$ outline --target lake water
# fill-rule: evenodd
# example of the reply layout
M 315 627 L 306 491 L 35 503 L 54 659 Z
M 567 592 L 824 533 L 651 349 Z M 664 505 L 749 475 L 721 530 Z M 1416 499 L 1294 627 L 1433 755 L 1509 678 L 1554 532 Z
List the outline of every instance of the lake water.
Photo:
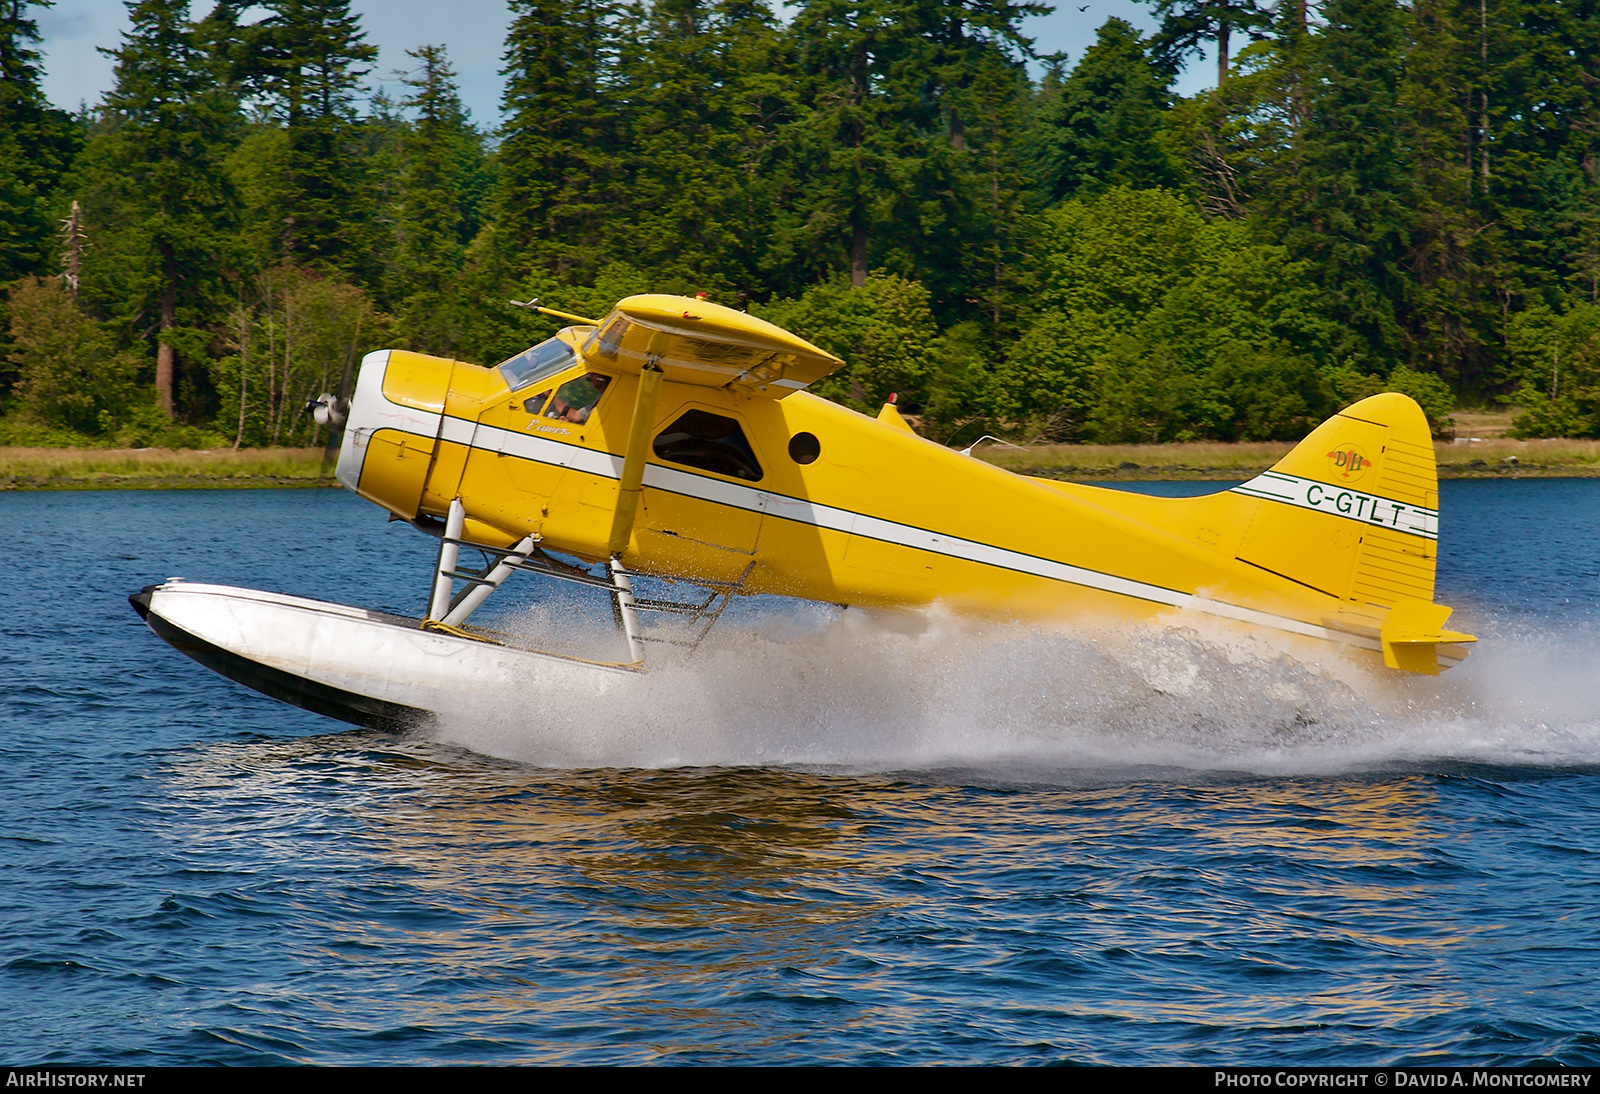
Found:
M 1044 634 L 930 616 L 892 619 L 777 602 L 739 605 L 705 648 L 607 699 L 506 691 L 425 735 L 360 732 L 257 696 L 185 659 L 141 625 L 125 595 L 171 574 L 416 612 L 435 545 L 342 491 L 0 493 L 12 554 L 0 627 L 0 1059 L 8 1063 L 186 1064 L 627 1063 L 1600 1064 L 1600 479 L 1443 483 L 1439 595 L 1482 640 L 1469 662 L 1435 680 L 1395 678 L 1177 624 L 1144 632 Z M 605 617 L 532 585 L 500 608 L 508 626 L 589 628 Z

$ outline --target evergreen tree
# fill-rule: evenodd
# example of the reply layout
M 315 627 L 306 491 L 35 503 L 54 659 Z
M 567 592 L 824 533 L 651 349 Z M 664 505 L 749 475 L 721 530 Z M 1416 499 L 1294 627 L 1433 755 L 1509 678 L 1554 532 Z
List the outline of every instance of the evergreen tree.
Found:
M 803 0 L 791 27 L 805 80 L 803 114 L 790 135 L 805 178 L 802 200 L 807 228 L 826 270 L 837 266 L 832 254 L 845 257 L 852 286 L 864 286 L 869 268 L 869 250 L 875 230 L 886 227 L 898 191 L 915 200 L 919 192 L 905 187 L 915 177 L 928 197 L 947 196 L 926 190 L 939 165 L 918 162 L 940 153 L 926 142 L 937 120 L 936 104 L 919 94 L 928 75 L 921 43 L 901 25 L 901 9 L 886 0 Z
M 211 59 L 198 47 L 186 0 L 138 0 L 129 4 L 130 28 L 114 53 L 116 85 L 107 97 L 84 154 L 85 210 L 96 244 L 87 254 L 85 288 L 89 298 L 156 344 L 155 392 L 162 411 L 170 418 L 178 412 L 180 346 L 188 360 L 189 410 L 199 410 L 204 399 L 206 326 L 213 317 L 223 274 L 232 256 L 234 200 L 223 166 L 235 131 L 236 101 L 225 86 L 219 86 Z
M 504 277 L 521 278 L 538 271 L 563 281 L 591 279 L 608 258 L 605 243 L 609 218 L 626 205 L 626 164 L 618 98 L 621 6 L 611 0 L 513 0 L 514 19 L 508 33 L 502 73 L 507 80 L 502 100 L 506 118 L 497 162 L 495 249 Z
M 1393 0 L 1329 0 L 1322 12 L 1326 25 L 1317 39 L 1307 97 L 1307 117 L 1301 132 L 1297 171 L 1264 196 L 1263 221 L 1294 251 L 1311 262 L 1312 275 L 1322 287 L 1325 308 L 1347 334 L 1339 354 L 1374 372 L 1385 373 L 1403 358 L 1405 350 L 1401 318 L 1409 294 L 1402 266 L 1409 248 L 1410 213 L 1407 191 L 1410 168 L 1402 135 L 1403 113 L 1399 103 L 1404 44 L 1403 15 Z
M 1170 102 L 1165 71 L 1149 57 L 1145 42 L 1131 24 L 1113 17 L 1099 28 L 1097 39 L 1040 112 L 1039 129 L 1045 190 L 1052 201 L 1120 186 L 1138 188 L 1174 186 L 1179 180 L 1161 136 Z
M 348 0 L 263 0 L 269 15 L 245 31 L 240 72 L 251 89 L 275 107 L 286 136 L 281 194 L 270 234 L 275 258 L 354 273 L 370 283 L 377 280 L 372 196 L 360 147 L 361 134 L 354 100 L 367 69 L 360 66 L 376 57 L 377 48 L 364 43 L 358 17 L 350 13 Z
M 806 0 L 790 28 L 803 74 L 803 111 L 789 138 L 803 178 L 800 201 L 820 268 L 837 268 L 836 255 L 846 256 L 852 285 L 863 286 L 874 252 L 903 275 L 928 281 L 941 310 L 959 302 L 967 285 L 949 283 L 948 272 L 964 266 L 958 249 L 981 235 L 986 203 L 992 220 L 1016 219 L 1011 195 L 1021 189 L 1022 173 L 997 158 L 983 163 L 970 122 L 982 118 L 985 141 L 1016 115 L 1013 108 L 1024 101 L 1025 84 L 1015 78 L 1032 45 L 1020 32 L 1021 18 L 1038 12 L 1037 6 L 997 0 L 926 0 L 906 6 L 883 0 Z M 993 189 L 1004 179 L 1007 194 L 997 201 Z
M 1027 148 L 1019 138 L 1029 127 L 1032 94 L 1024 63 L 1034 56 L 1032 40 L 1021 34 L 1022 19 L 1046 13 L 1046 5 L 1005 0 L 924 0 L 911 8 L 910 27 L 920 32 L 918 67 L 929 73 L 919 94 L 934 107 L 933 128 L 919 171 L 901 187 L 890 209 L 889 257 L 901 273 L 925 284 L 946 324 L 980 320 L 994 345 L 1013 329 L 1028 273 L 1025 257 L 1034 211 Z
M 987 356 L 1001 352 L 1018 331 L 1034 285 L 1033 266 L 1028 257 L 1039 205 L 1029 141 L 1033 106 L 1031 87 L 1021 66 L 990 52 L 985 63 L 974 68 L 978 76 L 957 95 L 966 150 L 956 150 L 967 215 L 958 232 L 924 231 L 918 241 L 913 269 L 939 302 L 947 322 L 978 323 L 987 340 Z
M 1178 102 L 1166 117 L 1172 152 L 1198 202 L 1209 214 L 1242 220 L 1262 211 L 1263 195 L 1290 191 L 1301 176 L 1301 135 L 1304 119 L 1302 59 L 1286 40 L 1253 43 L 1238 55 L 1234 73 L 1224 88 L 1208 90 Z
M 68 114 L 49 106 L 40 88 L 40 56 L 34 45 L 41 41 L 36 20 L 29 17 L 29 7 L 51 7 L 54 0 L 0 0 L 0 284 L 26 274 L 45 272 L 57 215 L 54 198 L 81 139 L 79 127 Z
M 1411 291 L 1405 316 L 1410 342 L 1408 357 L 1414 366 L 1441 375 L 1459 386 L 1474 386 L 1493 373 L 1488 343 L 1499 340 L 1500 312 L 1494 288 L 1505 283 L 1511 273 L 1497 261 L 1501 217 L 1489 185 L 1491 153 L 1486 136 L 1491 130 L 1485 110 L 1490 60 L 1487 4 L 1477 0 L 1417 0 L 1412 9 L 1407 63 L 1401 91 L 1401 115 L 1411 174 L 1407 187 L 1412 222 L 1410 251 L 1405 264 Z
M 793 118 L 792 70 L 783 54 L 776 21 L 764 3 L 747 0 L 660 0 L 637 25 L 636 47 L 626 64 L 628 154 L 631 162 L 628 205 L 614 220 L 609 236 L 632 249 L 631 260 L 659 276 L 714 293 L 765 296 L 772 286 L 766 274 L 774 260 L 764 243 L 774 236 L 774 220 L 785 216 L 780 198 L 789 183 L 775 141 L 776 130 Z
M 1592 303 L 1600 299 L 1600 78 L 1600 3 L 1590 0 L 1554 4 L 1525 0 L 1485 0 L 1486 59 L 1483 91 L 1489 101 L 1476 103 L 1488 122 L 1477 174 L 1496 208 L 1516 211 L 1507 219 L 1506 248 L 1521 283 L 1512 288 L 1526 292 L 1525 306 L 1556 302 L 1568 291 Z
M 1258 38 L 1270 23 L 1270 15 L 1257 0 L 1153 0 L 1154 11 L 1161 19 L 1161 26 L 1154 39 L 1156 55 L 1165 63 L 1170 72 L 1176 72 L 1184 57 L 1201 49 L 1206 41 L 1216 42 L 1218 71 L 1217 85 L 1220 90 L 1229 76 L 1230 44 L 1234 31 L 1243 32 Z
M 485 173 L 483 145 L 461 105 L 443 46 L 424 46 L 408 53 L 420 66 L 403 80 L 413 93 L 400 105 L 417 113 L 414 121 L 404 128 L 400 139 L 401 175 L 396 231 L 395 295 L 398 299 L 402 339 L 409 345 L 437 353 L 453 353 L 460 338 L 453 306 L 455 282 L 463 265 L 466 248 L 477 232 Z

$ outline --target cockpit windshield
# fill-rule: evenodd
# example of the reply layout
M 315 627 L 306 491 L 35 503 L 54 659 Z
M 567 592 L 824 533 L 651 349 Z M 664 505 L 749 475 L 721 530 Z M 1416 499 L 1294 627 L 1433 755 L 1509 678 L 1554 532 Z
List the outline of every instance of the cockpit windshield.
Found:
M 497 369 L 511 390 L 515 391 L 555 374 L 575 362 L 576 356 L 572 348 L 558 338 L 552 337 L 501 363 Z

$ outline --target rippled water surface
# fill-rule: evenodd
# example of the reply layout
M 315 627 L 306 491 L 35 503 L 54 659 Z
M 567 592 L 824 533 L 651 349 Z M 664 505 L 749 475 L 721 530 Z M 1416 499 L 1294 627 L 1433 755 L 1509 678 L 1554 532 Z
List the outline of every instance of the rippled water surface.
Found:
M 1439 594 L 1483 640 L 1469 662 L 1435 680 L 1393 679 L 1323 652 L 1276 648 L 1179 618 L 1147 631 L 1037 632 L 928 616 L 886 618 L 780 602 L 738 605 L 705 648 L 607 696 L 533 694 L 511 682 L 424 735 L 358 732 L 245 691 L 168 649 L 128 609 L 126 594 L 173 574 L 413 612 L 422 598 L 433 543 L 340 491 L 0 493 L 12 549 L 0 629 L 0 847 L 0 1061 L 129 1064 L 270 1063 L 1600 1063 L 1600 480 L 1444 483 Z M 503 624 L 603 641 L 604 612 L 531 585 L 499 606 Z

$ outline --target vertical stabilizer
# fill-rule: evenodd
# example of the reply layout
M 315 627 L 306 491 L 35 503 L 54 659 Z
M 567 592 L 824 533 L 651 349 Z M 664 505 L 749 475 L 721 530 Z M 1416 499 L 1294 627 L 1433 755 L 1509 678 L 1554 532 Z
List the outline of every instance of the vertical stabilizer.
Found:
M 1358 402 L 1324 423 L 1271 469 L 1233 491 L 1262 501 L 1238 548 L 1237 559 L 1343 601 L 1343 606 L 1323 621 L 1330 628 L 1380 639 L 1387 664 L 1415 672 L 1438 672 L 1435 646 L 1472 641 L 1471 637 L 1441 630 L 1451 609 L 1432 604 L 1437 554 L 1438 520 L 1437 475 L 1429 426 L 1419 406 L 1407 396 L 1389 393 Z M 1458 651 L 1441 650 L 1448 658 Z

